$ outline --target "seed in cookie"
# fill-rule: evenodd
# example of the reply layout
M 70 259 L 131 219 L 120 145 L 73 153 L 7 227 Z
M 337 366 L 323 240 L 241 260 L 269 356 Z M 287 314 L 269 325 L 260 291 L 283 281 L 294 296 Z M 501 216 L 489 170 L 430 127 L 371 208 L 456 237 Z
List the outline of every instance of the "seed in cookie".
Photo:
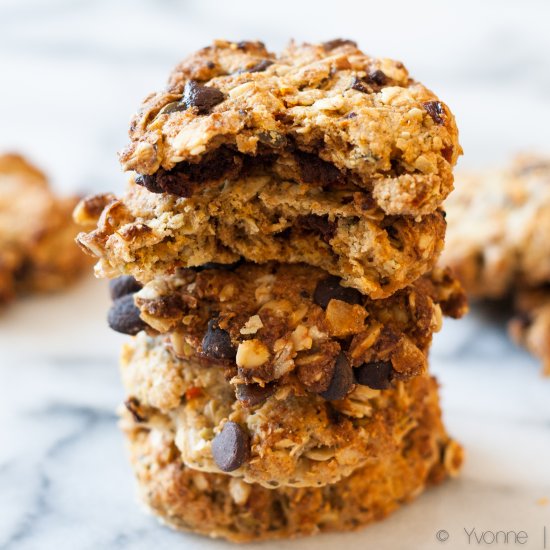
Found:
M 344 287 L 340 285 L 341 278 L 334 276 L 330 276 L 319 281 L 314 292 L 314 302 L 322 308 L 326 308 L 331 299 L 337 299 L 352 304 L 360 304 L 362 300 L 362 295 L 358 290 L 348 287 Z
M 133 294 L 128 294 L 115 300 L 108 312 L 108 325 L 114 330 L 121 333 L 131 335 L 135 335 L 146 328 L 146 323 L 140 317 L 140 311 L 134 303 L 134 298 Z
M 188 109 L 192 107 L 197 107 L 199 114 L 205 114 L 209 112 L 211 108 L 220 103 L 225 99 L 225 95 L 219 90 L 213 87 L 200 85 L 196 81 L 190 80 L 185 84 L 183 96 L 181 103 Z
M 212 453 L 214 460 L 219 468 L 225 472 L 230 472 L 236 470 L 248 459 L 250 452 L 250 439 L 248 433 L 238 424 L 229 420 L 224 426 L 222 430 L 212 441 Z
M 109 288 L 111 299 L 115 300 L 123 296 L 134 293 L 138 291 L 142 288 L 142 285 L 131 276 L 126 275 L 110 280 L 109 283 Z
M 216 319 L 212 319 L 208 322 L 207 331 L 202 341 L 202 352 L 208 357 L 215 359 L 234 359 L 236 355 L 236 351 L 231 341 L 229 333 L 219 327 Z
M 258 384 L 240 384 L 236 386 L 235 393 L 238 400 L 241 403 L 246 407 L 252 407 L 264 402 L 274 391 L 273 385 L 267 385 L 263 387 Z
M 442 105 L 439 101 L 431 101 L 423 103 L 424 107 L 436 124 L 441 125 L 445 124 L 445 111 Z
M 380 390 L 389 388 L 392 376 L 392 364 L 388 361 L 376 361 L 372 362 L 366 363 L 354 369 L 355 380 L 358 384 L 367 386 L 373 389 L 378 389 Z
M 350 363 L 345 354 L 341 352 L 336 359 L 334 366 L 334 371 L 328 389 L 319 394 L 325 399 L 330 400 L 336 400 L 343 399 L 349 392 L 352 388 L 354 383 L 353 376 L 353 370 Z

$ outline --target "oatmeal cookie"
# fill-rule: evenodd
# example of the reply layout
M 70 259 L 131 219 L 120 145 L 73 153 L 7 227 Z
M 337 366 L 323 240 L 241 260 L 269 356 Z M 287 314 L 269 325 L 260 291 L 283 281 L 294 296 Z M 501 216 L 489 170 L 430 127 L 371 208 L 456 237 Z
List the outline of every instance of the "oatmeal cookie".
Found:
M 76 221 L 96 220 L 97 228 L 79 235 L 78 240 L 85 250 L 102 259 L 98 264 L 98 274 L 128 273 L 143 281 L 172 272 L 175 267 L 191 267 L 210 262 L 231 263 L 241 258 L 258 263 L 276 260 L 288 263 L 305 262 L 323 269 L 344 279 L 345 283 L 375 298 L 385 297 L 413 282 L 434 265 L 443 245 L 445 226 L 443 214 L 438 210 L 415 221 L 412 217 L 386 216 L 365 209 L 363 194 L 344 189 L 325 191 L 314 187 L 276 180 L 264 174 L 243 178 L 205 189 L 191 198 L 180 198 L 170 194 L 154 194 L 131 182 L 125 194 L 120 200 L 110 195 L 95 196 L 83 201 L 76 212 Z M 98 205 L 104 206 L 100 213 Z
M 448 228 L 445 249 L 441 259 L 442 265 L 451 265 L 469 294 L 481 298 L 502 298 L 516 288 L 535 287 L 550 281 L 550 168 L 550 157 L 520 156 L 507 169 L 462 176 L 456 190 L 446 202 Z
M 509 332 L 513 340 L 518 344 L 524 347 L 542 362 L 544 375 L 550 376 L 550 284 L 537 288 L 521 288 L 516 290 L 513 299 L 515 311 L 514 317 L 509 321 Z
M 376 390 L 357 382 L 346 397 L 330 401 L 318 395 L 304 392 L 298 384 L 264 388 L 237 398 L 222 369 L 196 357 L 181 359 L 174 357 L 159 340 L 141 333 L 132 344 L 125 345 L 121 361 L 122 378 L 128 397 L 124 417 L 134 419 L 144 428 L 164 431 L 172 435 L 182 461 L 193 469 L 214 473 L 224 472 L 239 479 L 271 488 L 283 486 L 308 487 L 334 483 L 367 464 L 382 460 L 396 449 L 420 421 L 424 403 L 432 397 L 433 383 L 428 376 L 419 376 L 407 382 L 396 381 L 386 389 Z
M 168 343 L 175 354 L 184 358 L 197 355 L 228 369 L 237 390 L 252 391 L 267 384 L 285 385 L 290 374 L 297 378 L 305 390 L 337 399 L 352 389 L 352 376 L 347 387 L 341 384 L 338 390 L 331 388 L 335 375 L 353 370 L 366 384 L 376 389 L 389 386 L 394 379 L 406 379 L 424 372 L 427 367 L 427 355 L 433 333 L 441 328 L 442 313 L 458 319 L 465 313 L 467 306 L 464 293 L 449 271 L 437 269 L 406 288 L 383 300 L 372 300 L 354 289 L 342 286 L 339 279 L 322 271 L 303 264 L 292 265 L 273 263 L 261 266 L 245 264 L 222 268 L 211 267 L 199 270 L 181 269 L 174 276 L 154 280 L 134 295 L 141 317 L 128 325 L 128 315 L 123 316 L 122 333 L 129 326 L 169 335 Z M 114 329 L 120 305 L 115 300 L 111 317 Z
M 462 463 L 462 448 L 448 437 L 441 422 L 436 383 L 430 379 L 424 379 L 423 397 L 412 404 L 414 423 L 393 448 L 382 460 L 371 461 L 337 483 L 320 487 L 282 487 L 271 489 L 231 476 L 194 470 L 183 463 L 174 433 L 161 427 L 151 426 L 136 419 L 126 419 L 124 423 L 132 462 L 142 500 L 163 522 L 174 528 L 227 539 L 237 542 L 311 535 L 326 531 L 353 530 L 373 521 L 382 519 L 401 505 L 415 498 L 427 487 L 457 473 Z
M 78 230 L 71 218 L 71 214 L 78 200 L 78 197 L 57 198 L 49 187 L 45 176 L 20 156 L 12 154 L 0 155 L 0 303 L 6 302 L 21 294 L 57 290 L 63 288 L 86 268 L 89 262 L 76 245 L 74 239 Z
M 453 187 L 452 168 L 461 152 L 454 116 L 433 92 L 411 78 L 401 62 L 388 59 L 377 59 L 364 54 L 351 40 L 335 40 L 321 44 L 292 45 L 278 56 L 268 51 L 261 42 L 239 42 L 217 41 L 187 58 L 176 67 L 164 89 L 147 97 L 131 124 L 130 132 L 131 144 L 119 155 L 123 168 L 137 172 L 141 183 L 154 192 L 166 192 L 188 197 L 211 185 L 246 173 L 250 162 L 298 183 L 336 189 L 343 183 L 365 192 L 369 200 L 384 214 L 418 216 L 434 212 Z

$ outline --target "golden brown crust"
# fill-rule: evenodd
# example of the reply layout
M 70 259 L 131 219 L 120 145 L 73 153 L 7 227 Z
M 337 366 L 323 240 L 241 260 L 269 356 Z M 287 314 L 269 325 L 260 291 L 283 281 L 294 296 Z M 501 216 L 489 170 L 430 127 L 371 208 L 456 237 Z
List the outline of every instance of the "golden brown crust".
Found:
M 440 329 L 442 310 L 451 317 L 460 318 L 467 309 L 464 292 L 448 271 L 437 269 L 406 288 L 383 300 L 374 300 L 338 285 L 338 279 L 328 277 L 325 272 L 303 264 L 291 265 L 273 263 L 264 265 L 243 264 L 230 269 L 179 270 L 173 277 L 155 279 L 136 294 L 135 299 L 143 319 L 155 333 L 169 333 L 172 350 L 183 357 L 205 354 L 203 342 L 210 322 L 228 333 L 237 360 L 222 360 L 223 365 L 234 370 L 233 384 L 278 382 L 284 384 L 291 373 L 298 374 L 306 389 L 318 392 L 326 390 L 329 382 L 325 375 L 340 352 L 345 353 L 354 368 L 367 363 L 389 362 L 393 366 L 392 379 L 406 379 L 426 371 L 426 358 L 433 334 Z M 266 351 L 264 361 L 256 360 L 259 350 Z
M 501 298 L 516 288 L 535 287 L 550 281 L 550 241 L 547 236 L 550 232 L 550 159 L 539 156 L 520 156 L 509 166 L 501 170 L 461 176 L 459 186 L 446 202 L 448 229 L 445 248 L 441 258 L 442 265 L 451 265 L 469 294 L 481 298 Z
M 42 292 L 62 289 L 85 269 L 89 263 L 74 242 L 77 231 L 76 225 L 72 222 L 71 213 L 78 201 L 77 197 L 57 198 L 49 188 L 46 177 L 19 155 L 8 154 L 0 156 L 0 303 L 13 299 L 16 295 L 34 292 Z
M 452 167 L 461 151 L 455 121 L 450 111 L 432 92 L 410 78 L 402 63 L 387 59 L 376 59 L 362 53 L 351 40 L 332 45 L 293 44 L 279 56 L 269 53 L 261 43 L 238 43 L 216 41 L 212 46 L 199 51 L 185 60 L 173 71 L 166 89 L 148 96 L 132 123 L 130 131 L 131 143 L 119 156 L 123 167 L 149 176 L 160 170 L 170 170 L 182 162 L 196 164 L 223 146 L 247 156 L 280 155 L 299 151 L 314 155 L 338 169 L 345 179 L 368 191 L 382 211 L 388 214 L 423 215 L 434 211 L 452 189 Z M 219 97 L 206 108 L 203 103 L 186 103 L 185 85 L 191 83 L 206 88 Z
M 270 489 L 222 474 L 200 472 L 184 466 L 172 434 L 162 429 L 144 427 L 139 423 L 125 422 L 125 430 L 129 444 L 130 456 L 143 502 L 165 523 L 175 528 L 239 542 L 309 535 L 327 531 L 353 530 L 386 516 L 402 504 L 415 498 L 430 484 L 438 483 L 459 471 L 462 460 L 462 448 L 448 437 L 441 422 L 435 381 L 427 379 L 425 393 L 415 401 L 417 423 L 383 460 L 373 461 L 337 483 L 317 488 L 297 488 L 285 487 Z
M 130 405 L 125 415 L 126 421 L 138 418 L 140 426 L 172 433 L 181 458 L 187 466 L 207 472 L 220 472 L 212 447 L 215 436 L 220 433 L 227 422 L 235 422 L 244 429 L 250 441 L 250 451 L 247 459 L 229 475 L 270 488 L 282 486 L 309 487 L 335 483 L 362 466 L 381 460 L 400 446 L 402 441 L 420 422 L 425 402 L 431 400 L 435 391 L 433 382 L 428 376 L 419 376 L 407 382 L 394 382 L 389 389 L 377 391 L 357 384 L 346 398 L 330 402 L 312 393 L 305 394 L 298 385 L 289 383 L 272 392 L 259 402 L 249 406 L 237 399 L 219 366 L 196 358 L 177 359 L 167 351 L 158 339 L 151 339 L 142 334 L 130 345 L 125 346 L 121 362 L 121 372 Z

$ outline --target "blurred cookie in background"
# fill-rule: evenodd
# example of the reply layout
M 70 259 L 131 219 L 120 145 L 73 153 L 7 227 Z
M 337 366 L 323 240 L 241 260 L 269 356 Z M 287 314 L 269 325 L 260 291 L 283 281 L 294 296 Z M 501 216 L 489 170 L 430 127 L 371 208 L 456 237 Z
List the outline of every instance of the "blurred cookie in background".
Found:
M 514 340 L 542 360 L 546 374 L 550 374 L 550 223 L 550 156 L 532 155 L 519 155 L 509 166 L 496 170 L 458 176 L 455 192 L 449 196 L 446 204 L 448 228 L 445 248 L 441 258 L 441 265 L 450 265 L 472 298 L 504 300 L 510 298 L 513 304 L 514 317 L 508 327 Z
M 79 198 L 75 196 L 69 197 L 56 197 L 50 187 L 44 174 L 21 156 L 16 154 L 0 154 L 0 306 L 19 296 L 37 292 L 47 292 L 60 290 L 78 277 L 90 262 L 79 249 L 74 240 L 77 230 L 72 220 L 72 211 Z

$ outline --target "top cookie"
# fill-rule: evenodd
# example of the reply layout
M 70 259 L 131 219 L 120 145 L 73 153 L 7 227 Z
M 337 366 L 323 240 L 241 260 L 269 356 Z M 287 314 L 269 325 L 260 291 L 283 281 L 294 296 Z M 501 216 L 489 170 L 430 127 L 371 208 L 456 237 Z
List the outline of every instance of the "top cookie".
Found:
M 462 176 L 459 185 L 446 204 L 448 228 L 445 248 L 440 265 L 451 265 L 468 292 L 473 296 L 489 298 L 500 298 L 515 288 L 539 285 L 550 281 L 550 173 L 550 158 L 531 156 L 520 156 L 508 167 L 503 170 Z
M 344 182 L 367 191 L 385 214 L 418 216 L 435 211 L 453 187 L 452 168 L 461 152 L 456 125 L 450 110 L 432 92 L 413 80 L 400 62 L 373 58 L 360 51 L 352 41 L 336 40 L 322 44 L 292 45 L 279 56 L 267 51 L 262 43 L 217 41 L 211 46 L 198 51 L 178 65 L 171 75 L 166 89 L 148 96 L 130 127 L 131 144 L 119 155 L 123 168 L 140 174 L 138 181 L 152 191 L 191 196 L 197 188 L 227 177 L 238 177 L 252 159 L 288 179 L 336 188 Z

